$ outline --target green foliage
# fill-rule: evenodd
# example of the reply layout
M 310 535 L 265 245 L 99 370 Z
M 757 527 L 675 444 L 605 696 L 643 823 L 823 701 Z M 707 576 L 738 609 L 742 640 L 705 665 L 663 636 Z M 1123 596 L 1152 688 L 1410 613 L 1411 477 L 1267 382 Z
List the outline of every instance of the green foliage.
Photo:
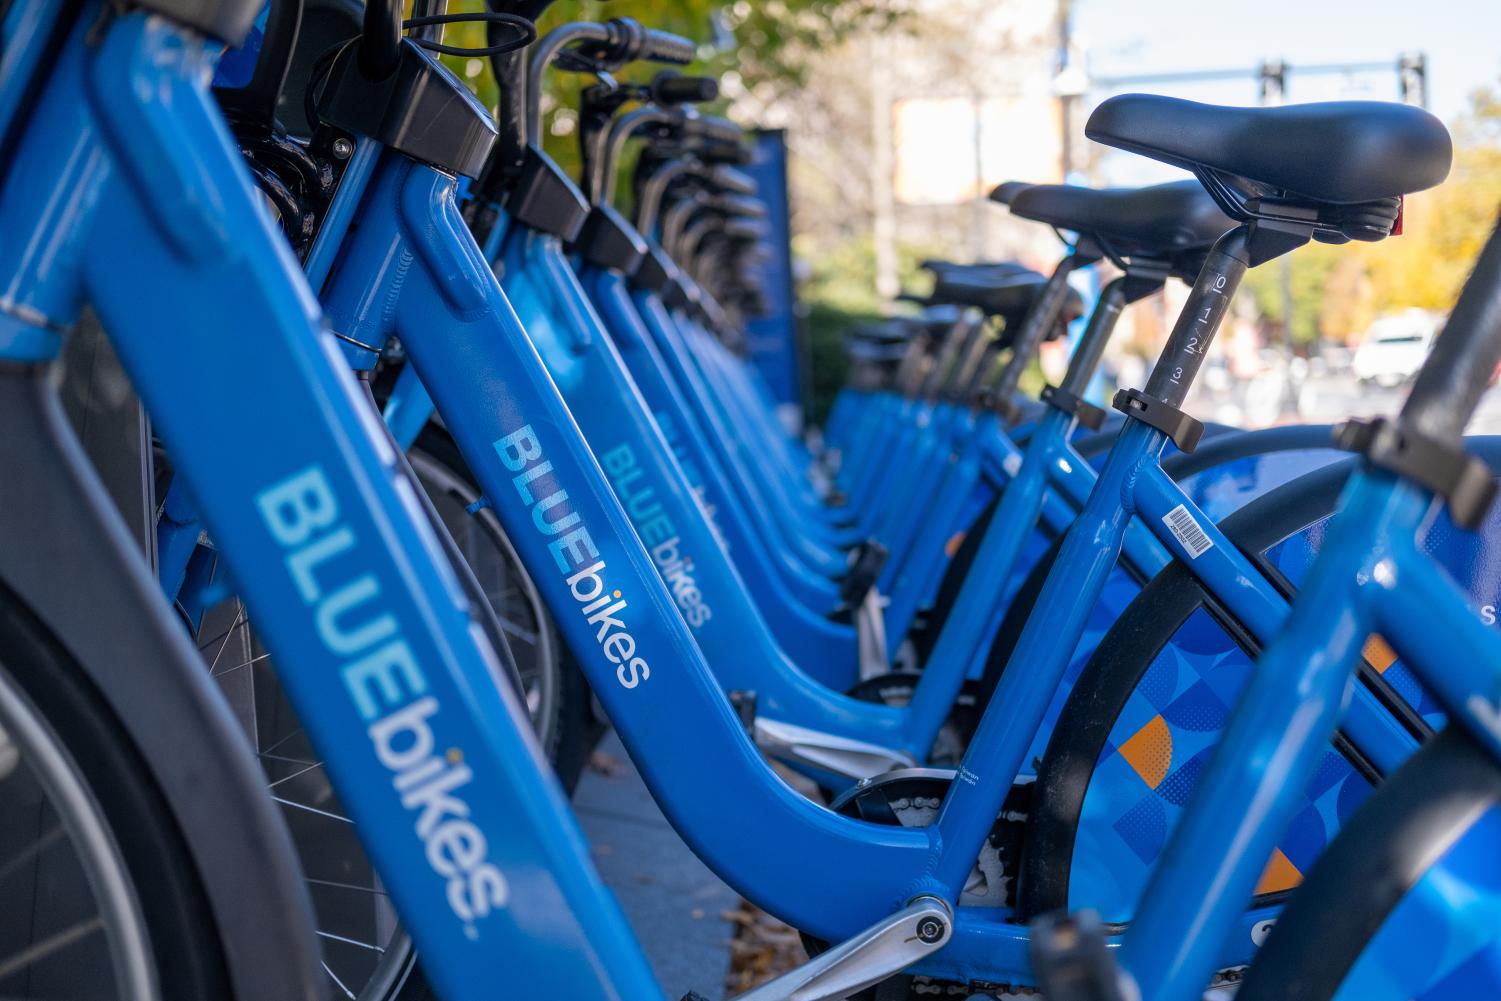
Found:
M 844 349 L 843 332 L 853 325 L 877 319 L 879 314 L 846 309 L 825 301 L 815 301 L 810 304 L 807 313 L 802 319 L 802 331 L 807 340 L 807 362 L 809 366 L 808 403 L 804 419 L 811 424 L 821 426 L 826 420 L 835 395 L 844 386 L 847 375 L 848 363 Z
M 1252 295 L 1259 313 L 1295 345 L 1306 345 L 1320 336 L 1320 317 L 1323 305 L 1325 286 L 1341 254 L 1348 250 L 1317 243 L 1311 243 L 1289 254 L 1286 258 L 1253 270 L 1247 274 L 1242 288 Z M 1289 282 L 1291 293 L 1291 322 L 1287 321 L 1284 299 L 1284 281 Z
M 675 0 L 671 4 L 646 0 L 558 0 L 546 12 L 538 23 L 539 38 L 557 26 L 576 21 L 603 21 L 617 17 L 631 17 L 646 26 L 687 37 L 698 44 L 698 60 L 680 71 L 684 73 L 714 76 L 732 87 L 748 89 L 796 87 L 803 82 L 810 56 L 857 30 L 886 28 L 903 16 L 900 0 L 773 0 L 766 2 L 711 0 Z M 594 81 L 577 74 L 550 72 L 547 76 L 541 141 L 549 155 L 572 174 L 580 162 L 573 120 L 580 90 Z M 488 60 L 446 56 L 443 61 L 468 83 L 485 105 L 494 109 L 500 96 Z M 449 26 L 445 38 L 451 45 L 483 46 L 485 33 L 482 24 Z M 627 68 L 621 78 L 645 81 L 664 67 L 644 64 Z M 451 12 L 485 10 L 484 0 L 452 0 Z M 723 100 L 706 110 L 722 111 L 728 102 Z

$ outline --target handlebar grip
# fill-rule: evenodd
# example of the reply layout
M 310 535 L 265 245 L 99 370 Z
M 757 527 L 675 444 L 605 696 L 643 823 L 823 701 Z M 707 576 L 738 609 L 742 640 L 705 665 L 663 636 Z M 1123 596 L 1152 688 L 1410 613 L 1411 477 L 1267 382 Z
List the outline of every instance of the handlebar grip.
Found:
M 701 116 L 693 120 L 693 131 L 698 135 L 712 142 L 739 144 L 745 131 L 729 120 L 718 116 Z
M 1440 441 L 1458 440 L 1501 361 L 1501 219 L 1497 222 L 1445 326 L 1418 375 L 1402 411 L 1403 418 L 1425 434 Z
M 709 172 L 709 181 L 715 188 L 735 194 L 751 196 L 757 194 L 757 187 L 753 178 L 741 171 L 727 165 L 717 165 Z
M 640 58 L 656 62 L 683 65 L 693 62 L 697 53 L 696 47 L 692 41 L 684 37 L 654 29 L 645 29 Z
M 719 94 L 718 81 L 711 77 L 693 76 L 683 76 L 670 72 L 656 74 L 649 87 L 652 101 L 663 106 L 701 103 L 715 100 Z

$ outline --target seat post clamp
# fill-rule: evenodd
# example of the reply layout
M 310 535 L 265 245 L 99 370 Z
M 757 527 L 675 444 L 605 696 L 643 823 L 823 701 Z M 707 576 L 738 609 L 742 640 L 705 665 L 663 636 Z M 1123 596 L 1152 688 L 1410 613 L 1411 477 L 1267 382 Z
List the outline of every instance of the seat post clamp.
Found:
M 1049 385 L 1044 387 L 1040 395 L 1041 401 L 1057 410 L 1075 417 L 1080 424 L 1093 431 L 1097 431 L 1101 428 L 1106 415 L 1104 410 L 1084 400 L 1075 394 L 1059 387 Z
M 1136 389 L 1118 390 L 1112 401 L 1113 408 L 1166 434 L 1181 452 L 1192 453 L 1203 436 L 1203 424 L 1177 408 Z
M 1400 419 L 1378 417 L 1367 420 L 1352 419 L 1335 426 L 1334 437 L 1335 447 L 1361 455 L 1367 463 L 1425 487 L 1444 499 L 1454 522 L 1462 528 L 1474 530 L 1482 524 L 1496 496 L 1497 488 L 1494 474 L 1484 461 L 1467 453 L 1462 447 L 1424 434 Z

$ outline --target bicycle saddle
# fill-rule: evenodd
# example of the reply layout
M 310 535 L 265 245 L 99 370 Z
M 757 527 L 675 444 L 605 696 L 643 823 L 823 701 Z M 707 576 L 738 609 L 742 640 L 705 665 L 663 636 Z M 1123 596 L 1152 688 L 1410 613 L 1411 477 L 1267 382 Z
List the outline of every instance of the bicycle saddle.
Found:
M 1016 193 L 1009 206 L 1014 215 L 1095 237 L 1122 256 L 1168 259 L 1189 251 L 1207 248 L 1236 224 L 1221 211 L 1210 194 L 1194 179 L 1140 188 L 1096 189 L 1069 185 L 1047 184 L 1027 186 Z
M 970 274 L 951 278 L 939 277 L 929 302 L 978 308 L 984 315 L 1002 318 L 1007 330 L 1015 331 L 1047 283 L 1047 277 L 1021 268 L 1018 272 L 1000 280 L 978 280 Z M 1083 313 L 1083 302 L 1078 293 L 1070 288 L 1057 326 L 1045 335 L 1045 340 L 1054 340 L 1063 334 L 1067 324 Z M 1002 334 L 1002 347 L 1010 345 Z
M 936 280 L 941 281 L 947 278 L 963 280 L 975 283 L 999 282 L 1016 275 L 1036 275 L 1034 271 L 1016 262 L 984 262 L 962 263 L 938 259 L 928 259 L 921 262 L 919 266 L 933 274 Z
M 1084 130 L 1090 139 L 1186 168 L 1202 176 L 1206 171 L 1221 172 L 1282 192 L 1286 196 L 1335 205 L 1381 201 L 1431 187 L 1446 178 L 1453 152 L 1448 132 L 1436 117 L 1416 107 L 1382 102 L 1329 102 L 1266 108 L 1213 106 L 1169 97 L 1127 93 L 1105 100 L 1091 115 Z
M 1010 205 L 1015 196 L 1032 185 L 1028 182 L 1014 181 L 1007 181 L 998 185 L 987 195 L 990 200 L 1003 205 Z

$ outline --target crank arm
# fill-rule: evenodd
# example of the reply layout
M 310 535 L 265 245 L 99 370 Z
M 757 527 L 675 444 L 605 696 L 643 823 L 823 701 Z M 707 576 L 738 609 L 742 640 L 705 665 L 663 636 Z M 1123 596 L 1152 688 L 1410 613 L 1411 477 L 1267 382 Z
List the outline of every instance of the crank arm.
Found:
M 803 965 L 738 997 L 735 1001 L 842 1001 L 850 995 L 898 973 L 941 948 L 952 935 L 952 911 L 945 901 L 930 895 L 916 898 L 905 907 L 852 938 L 832 947 Z

